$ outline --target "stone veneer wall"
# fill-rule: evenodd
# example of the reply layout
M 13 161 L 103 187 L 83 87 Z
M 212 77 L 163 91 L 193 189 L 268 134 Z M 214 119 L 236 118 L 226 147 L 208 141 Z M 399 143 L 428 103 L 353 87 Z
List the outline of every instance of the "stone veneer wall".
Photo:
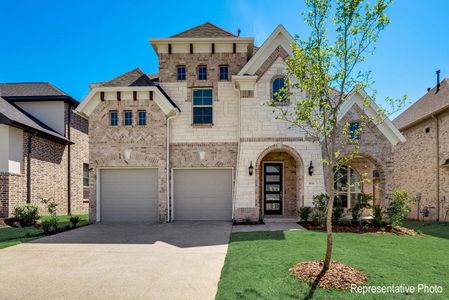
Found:
M 167 212 L 166 201 L 166 117 L 156 103 L 148 99 L 141 99 L 136 101 L 132 100 L 123 100 L 121 101 L 109 100 L 101 102 L 95 109 L 90 117 L 89 124 L 89 151 L 90 155 L 89 164 L 94 170 L 90 172 L 90 206 L 89 213 L 91 222 L 96 222 L 96 172 L 98 168 L 105 167 L 157 167 L 159 170 L 159 179 L 158 183 L 159 191 L 159 218 L 163 223 L 166 219 Z M 124 110 L 132 110 L 134 115 L 133 126 L 126 126 L 122 125 Z M 137 115 L 138 110 L 147 110 L 147 126 L 136 126 Z M 119 117 L 119 126 L 109 126 L 109 110 L 117 110 Z M 130 158 L 126 161 L 124 155 L 125 149 L 131 150 Z
M 406 142 L 395 148 L 395 168 L 394 175 L 396 187 L 397 188 L 407 191 L 411 197 L 415 198 L 421 192 L 420 210 L 426 207 L 434 207 L 430 211 L 430 219 L 437 219 L 437 164 L 442 165 L 449 156 L 449 114 L 449 110 L 438 115 L 439 135 L 440 142 L 439 155 L 437 154 L 437 147 L 436 140 L 437 132 L 436 119 L 430 118 L 403 131 L 403 134 L 406 138 Z M 439 219 L 443 221 L 446 216 L 446 212 L 449 207 L 449 169 L 440 168 L 439 178 L 440 188 L 440 214 Z M 408 218 L 418 219 L 418 205 L 414 204 Z M 426 134 L 426 128 L 430 130 Z
M 232 75 L 236 75 L 247 62 L 247 53 L 217 53 L 213 54 L 209 53 L 196 53 L 192 54 L 176 53 L 172 54 L 164 53 L 159 53 L 159 81 L 163 83 L 174 82 L 178 82 L 177 77 L 177 66 L 182 65 L 186 65 L 186 80 L 188 89 L 186 101 L 191 101 L 192 97 L 192 93 L 191 88 L 198 87 L 212 87 L 214 92 L 214 99 L 218 98 L 219 69 L 220 65 L 229 65 L 228 73 L 230 82 Z M 207 80 L 198 80 L 197 69 L 199 65 L 207 65 Z

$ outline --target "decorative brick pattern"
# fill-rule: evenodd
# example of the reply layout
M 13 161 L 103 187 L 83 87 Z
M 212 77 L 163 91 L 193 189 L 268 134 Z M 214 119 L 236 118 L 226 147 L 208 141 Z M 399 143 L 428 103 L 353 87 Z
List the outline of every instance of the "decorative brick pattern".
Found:
M 165 222 L 167 214 L 166 195 L 166 117 L 154 101 L 147 99 L 136 100 L 138 101 L 129 100 L 115 101 L 111 100 L 101 102 L 96 108 L 90 117 L 89 124 L 89 139 L 90 167 L 94 169 L 90 173 L 91 178 L 90 183 L 90 222 L 96 222 L 96 169 L 103 167 L 157 167 L 159 170 L 159 179 L 158 183 L 159 191 L 159 218 L 161 222 Z M 146 110 L 148 114 L 147 119 L 147 126 L 142 126 L 136 125 L 136 115 L 138 110 Z M 132 110 L 134 117 L 133 126 L 123 126 L 123 110 Z M 109 110 L 117 110 L 119 118 L 119 126 L 109 126 Z M 125 150 L 130 151 L 130 155 L 129 159 L 125 159 Z
M 283 59 L 284 61 L 288 56 L 288 54 L 282 46 L 278 46 L 273 52 L 255 73 L 258 77 L 260 79 L 263 74 L 272 66 L 279 57 Z
M 235 168 L 236 164 L 238 147 L 236 143 L 177 143 L 173 144 L 170 144 L 170 167 L 174 168 L 195 167 L 231 167 Z

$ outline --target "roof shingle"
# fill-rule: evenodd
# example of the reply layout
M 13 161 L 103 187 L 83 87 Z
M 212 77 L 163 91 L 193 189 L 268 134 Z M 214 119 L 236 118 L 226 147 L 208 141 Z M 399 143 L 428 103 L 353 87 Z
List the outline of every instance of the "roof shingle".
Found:
M 408 127 L 415 123 L 425 119 L 432 115 L 445 109 L 449 108 L 449 78 L 445 78 L 440 84 L 440 88 L 438 92 L 436 92 L 436 87 L 433 88 L 417 101 L 393 120 L 394 125 L 400 130 Z
M 138 68 L 137 68 L 105 82 L 99 83 L 99 86 L 109 87 L 138 86 L 153 86 L 155 85 L 151 79 L 142 71 Z
M 209 22 L 205 23 L 187 30 L 176 34 L 171 36 L 171 38 L 208 38 L 233 37 L 237 37 L 237 36 L 213 24 Z
M 5 97 L 16 97 L 39 96 L 67 96 L 67 94 L 62 91 L 58 88 L 51 84 L 47 82 L 26 82 L 22 83 L 0 83 L 0 96 Z

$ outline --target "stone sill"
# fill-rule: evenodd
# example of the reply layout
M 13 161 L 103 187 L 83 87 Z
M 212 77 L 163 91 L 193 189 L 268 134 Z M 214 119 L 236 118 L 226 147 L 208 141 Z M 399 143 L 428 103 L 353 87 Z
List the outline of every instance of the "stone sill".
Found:
M 213 123 L 211 124 L 192 124 L 191 126 L 194 128 L 211 128 L 215 125 Z

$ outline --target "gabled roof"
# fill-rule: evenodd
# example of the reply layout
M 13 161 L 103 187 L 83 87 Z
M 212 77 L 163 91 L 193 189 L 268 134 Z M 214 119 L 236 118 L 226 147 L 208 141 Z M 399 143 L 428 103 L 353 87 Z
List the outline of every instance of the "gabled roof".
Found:
M 407 109 L 394 119 L 393 123 L 401 130 L 411 126 L 423 120 L 448 108 L 449 108 L 449 78 L 445 78 L 440 84 L 440 87 L 438 93 L 436 86 L 433 88 L 417 101 Z
M 133 91 L 154 91 L 157 96 L 155 101 L 166 115 L 170 114 L 175 110 L 180 111 L 179 107 L 176 104 L 163 89 L 158 83 L 158 81 L 156 77 L 152 79 L 140 69 L 137 68 L 118 76 L 111 80 L 90 85 L 91 89 L 79 106 L 78 106 L 76 111 L 82 115 L 88 117 L 100 101 L 93 96 L 99 92 Z
M 213 24 L 209 22 L 205 23 L 171 36 L 170 38 L 207 38 L 228 37 L 237 37 L 237 36 Z
M 272 33 L 257 51 L 240 71 L 238 74 L 239 76 L 246 75 L 255 75 L 257 71 L 267 60 L 273 52 L 280 47 L 288 53 L 288 55 L 291 55 L 291 46 L 295 41 L 285 28 L 280 24 L 276 28 Z
M 25 82 L 21 83 L 0 83 L 0 96 L 7 100 L 11 102 L 28 101 L 64 101 L 72 105 L 76 106 L 79 102 L 77 101 L 55 86 L 50 83 L 46 82 Z
M 339 116 L 340 121 L 349 111 L 355 104 L 370 118 L 374 118 L 376 119 L 379 115 L 379 107 L 367 93 L 363 89 L 359 87 L 355 87 L 349 94 L 347 100 L 343 104 L 340 109 Z M 390 142 L 393 146 L 401 142 L 405 142 L 405 138 L 393 124 L 388 117 L 381 122 L 375 124 L 378 128 Z M 366 100 L 368 101 L 368 105 L 366 104 Z
M 112 87 L 135 86 L 153 86 L 155 85 L 148 75 L 143 72 L 140 68 L 136 68 L 132 70 L 116 77 L 111 80 L 104 82 L 98 84 L 98 86 Z
M 0 124 L 8 125 L 20 128 L 29 131 L 34 132 L 46 138 L 65 144 L 73 144 L 72 142 L 63 136 L 53 130 L 42 122 L 37 119 L 19 107 L 1 97 L 0 98 Z

